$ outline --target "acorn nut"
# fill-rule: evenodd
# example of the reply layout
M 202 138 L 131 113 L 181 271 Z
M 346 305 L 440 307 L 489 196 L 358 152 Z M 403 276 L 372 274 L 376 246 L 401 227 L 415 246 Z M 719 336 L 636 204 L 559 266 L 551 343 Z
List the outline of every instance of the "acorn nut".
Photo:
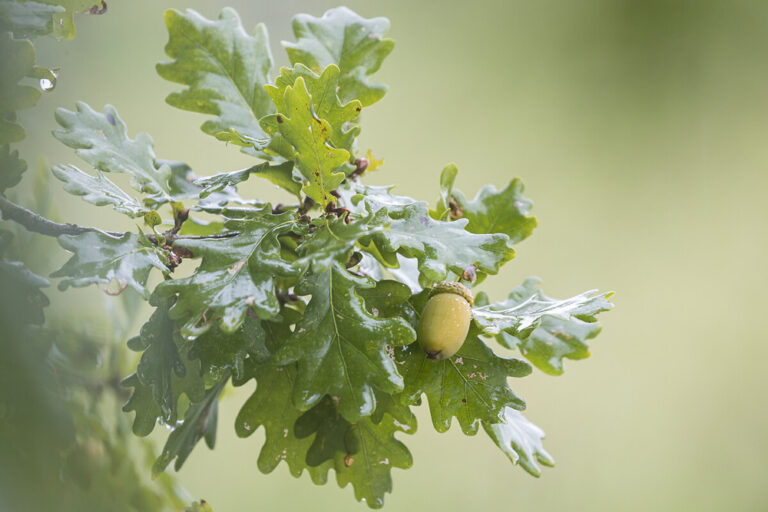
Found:
M 470 290 L 462 284 L 454 282 L 440 282 L 433 287 L 430 296 L 421 316 L 417 331 L 419 343 L 430 359 L 439 360 L 450 358 L 461 348 L 467 336 L 472 317 L 472 307 L 474 299 Z

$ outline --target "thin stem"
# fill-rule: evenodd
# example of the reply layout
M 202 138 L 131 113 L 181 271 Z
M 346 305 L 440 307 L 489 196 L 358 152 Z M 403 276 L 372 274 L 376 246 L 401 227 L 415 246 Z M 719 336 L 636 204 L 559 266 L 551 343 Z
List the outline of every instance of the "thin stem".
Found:
M 0 210 L 3 220 L 11 220 L 21 225 L 29 231 L 49 236 L 56 237 L 64 235 L 77 235 L 92 231 L 98 231 L 97 228 L 81 226 L 69 223 L 63 224 L 52 221 L 32 211 L 18 205 L 9 200 L 0 193 Z M 198 236 L 170 234 L 165 237 L 168 242 L 180 240 L 225 239 L 240 235 L 237 231 Z M 125 236 L 125 232 L 115 232 L 107 231 L 106 233 L 112 236 L 119 237 Z M 158 242 L 154 235 L 148 235 L 148 239 L 154 243 Z
M 0 211 L 4 220 L 11 220 L 21 225 L 29 231 L 49 236 L 56 237 L 63 235 L 75 235 L 94 230 L 94 228 L 84 227 L 69 223 L 65 224 L 57 223 L 39 215 L 10 201 L 0 193 Z M 109 234 L 120 237 L 121 233 L 110 232 Z

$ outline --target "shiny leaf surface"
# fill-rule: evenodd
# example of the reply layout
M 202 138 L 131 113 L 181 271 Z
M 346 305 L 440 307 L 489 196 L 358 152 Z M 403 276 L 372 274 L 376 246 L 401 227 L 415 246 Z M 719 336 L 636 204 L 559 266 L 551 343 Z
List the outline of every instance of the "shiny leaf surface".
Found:
M 241 325 L 249 308 L 261 318 L 270 318 L 278 313 L 279 307 L 275 289 L 275 278 L 280 275 L 287 276 L 296 275 L 301 269 L 292 262 L 283 258 L 277 236 L 289 229 L 293 221 L 290 213 L 272 215 L 270 205 L 249 213 L 247 218 L 230 219 L 224 224 L 227 229 L 239 232 L 238 236 L 212 240 L 179 240 L 173 244 L 191 251 L 196 258 L 203 258 L 201 263 L 192 276 L 166 281 L 158 286 L 157 292 L 164 296 L 178 295 L 179 299 L 171 310 L 172 317 L 181 321 L 183 334 L 188 337 L 196 337 L 206 331 L 214 321 L 218 321 L 221 329 L 229 333 L 235 332 Z
M 380 100 L 386 92 L 386 86 L 369 82 L 368 77 L 379 69 L 384 59 L 394 49 L 394 41 L 381 37 L 389 28 L 389 21 L 385 18 L 364 19 L 346 7 L 338 7 L 328 11 L 320 18 L 304 14 L 294 16 L 293 29 L 297 42 L 283 42 L 292 64 L 301 63 L 317 72 L 332 64 L 338 66 L 341 72 L 338 94 L 339 98 L 345 102 L 357 99 L 366 107 Z
M 119 287 L 116 293 L 127 287 L 131 287 L 146 298 L 150 297 L 146 284 L 150 272 L 154 267 L 164 273 L 170 272 L 167 266 L 167 251 L 160 249 L 138 235 L 127 233 L 118 238 L 100 231 L 91 231 L 78 235 L 64 235 L 58 238 L 60 245 L 74 255 L 59 269 L 50 276 L 64 278 L 58 285 L 63 291 L 70 286 L 79 287 L 100 283 L 108 285 L 114 281 Z
M 171 9 L 165 12 L 165 20 L 169 35 L 169 40 L 165 48 L 166 53 L 173 61 L 157 65 L 157 73 L 165 79 L 188 87 L 170 94 L 166 99 L 167 103 L 177 108 L 214 116 L 200 127 L 203 131 L 222 140 L 239 143 L 243 137 L 256 140 L 266 137 L 258 122 L 260 118 L 274 111 L 269 97 L 264 90 L 272 64 L 266 29 L 262 24 L 258 24 L 253 35 L 246 32 L 237 13 L 232 8 L 224 8 L 217 20 L 210 20 L 190 9 L 183 12 Z
M 119 116 L 115 108 L 110 105 L 105 106 L 103 113 L 99 113 L 84 103 L 78 101 L 76 111 L 61 109 L 56 110 L 56 120 L 62 128 L 54 131 L 54 136 L 66 145 L 74 149 L 77 155 L 99 171 L 107 173 L 124 173 L 131 176 L 131 185 L 137 190 L 147 195 L 146 200 L 149 206 L 165 203 L 172 200 L 170 187 L 171 169 L 166 165 L 157 165 L 151 137 L 145 133 L 139 133 L 134 140 L 128 136 L 126 125 Z
M 71 165 L 54 165 L 51 170 L 54 176 L 65 183 L 64 190 L 74 195 L 82 196 L 84 200 L 97 206 L 110 205 L 117 211 L 133 218 L 145 215 L 149 210 L 106 177 L 101 172 L 97 171 L 95 176 L 86 173 Z
M 477 329 L 471 329 L 469 334 L 461 349 L 451 358 L 439 361 L 431 360 L 418 344 L 412 344 L 397 351 L 398 368 L 405 379 L 405 395 L 413 403 L 417 402 L 423 393 L 427 396 L 430 411 L 435 429 L 442 433 L 449 429 L 452 419 L 455 415 L 465 435 L 475 435 L 482 421 L 497 422 L 505 406 L 521 410 L 525 408 L 525 402 L 512 391 L 507 382 L 508 377 L 523 377 L 531 373 L 531 366 L 521 359 L 499 357 L 481 340 Z
M 294 403 L 301 409 L 307 409 L 316 403 L 326 394 L 338 402 L 339 411 L 349 421 L 354 422 L 373 413 L 376 406 L 374 388 L 389 393 L 402 391 L 403 381 L 394 362 L 387 352 L 387 347 L 407 344 L 415 339 L 415 333 L 405 320 L 399 318 L 383 319 L 370 314 L 364 307 L 362 299 L 355 289 L 372 287 L 374 283 L 370 279 L 354 276 L 337 263 L 333 263 L 326 271 L 305 276 L 296 287 L 296 294 L 312 296 L 302 318 L 296 325 L 294 333 L 277 353 L 278 362 L 282 364 L 298 360 L 299 368 L 294 391 Z
M 502 414 L 500 422 L 496 423 L 483 422 L 483 427 L 487 434 L 509 459 L 514 464 L 519 465 L 530 474 L 537 477 L 541 475 L 540 464 L 550 467 L 554 466 L 554 460 L 543 447 L 544 431 L 529 421 L 518 410 L 506 407 Z
M 506 301 L 472 309 L 475 322 L 486 334 L 498 335 L 499 342 L 510 348 L 518 346 L 523 354 L 542 371 L 554 375 L 563 374 L 563 359 L 582 359 L 590 355 L 587 340 L 595 337 L 602 330 L 595 317 L 599 313 L 612 309 L 613 305 L 607 300 L 612 293 L 596 294 L 593 290 L 561 301 L 548 297 L 538 290 L 538 278 L 528 278 L 522 285 L 511 292 Z

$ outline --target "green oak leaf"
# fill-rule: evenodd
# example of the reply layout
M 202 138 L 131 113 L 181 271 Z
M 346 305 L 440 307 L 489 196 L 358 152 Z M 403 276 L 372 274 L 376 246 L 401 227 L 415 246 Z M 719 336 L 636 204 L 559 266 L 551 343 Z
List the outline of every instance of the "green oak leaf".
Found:
M 346 419 L 353 422 L 372 414 L 376 406 L 374 388 L 389 393 L 400 392 L 404 382 L 386 348 L 407 344 L 415 340 L 415 332 L 406 321 L 400 318 L 378 318 L 367 311 L 356 289 L 373 287 L 372 279 L 352 275 L 343 267 L 334 261 L 326 271 L 305 275 L 295 288 L 297 295 L 312 295 L 302 318 L 297 323 L 293 334 L 276 354 L 277 362 L 283 364 L 298 361 L 299 369 L 294 389 L 294 403 L 301 409 L 308 409 L 326 395 L 333 397 L 338 403 L 339 410 Z
M 74 255 L 59 269 L 50 275 L 52 277 L 64 277 L 58 286 L 63 291 L 70 286 L 81 287 L 96 283 L 109 284 L 114 281 L 119 285 L 121 291 L 126 287 L 130 287 L 147 299 L 150 295 L 146 287 L 147 279 L 152 268 L 156 268 L 165 274 L 169 272 L 167 265 L 167 251 L 157 247 L 141 236 L 129 233 L 118 237 L 96 230 L 76 235 L 63 235 L 58 238 L 60 245 Z
M 212 450 L 215 445 L 218 415 L 218 399 L 229 378 L 224 378 L 218 383 L 205 391 L 204 396 L 198 401 L 190 402 L 182 422 L 174 427 L 165 444 L 161 454 L 153 464 L 152 473 L 154 477 L 164 471 L 167 466 L 175 459 L 174 469 L 178 472 L 200 439 L 204 438 L 207 446 Z
M 188 345 L 182 342 L 175 323 L 169 316 L 168 311 L 172 303 L 169 299 L 153 296 L 151 302 L 157 308 L 150 318 L 142 327 L 139 334 L 127 342 L 130 349 L 143 352 L 137 367 L 136 374 L 141 384 L 148 387 L 151 391 L 154 402 L 159 406 L 160 418 L 165 424 L 173 426 L 177 422 L 179 397 L 184 393 L 193 402 L 202 400 L 204 391 L 200 363 L 190 358 Z
M 178 108 L 214 116 L 200 127 L 204 132 L 223 140 L 240 144 L 242 139 L 259 140 L 268 138 L 257 121 L 262 117 L 275 111 L 264 87 L 269 82 L 268 74 L 272 66 L 272 58 L 269 48 L 267 32 L 263 24 L 257 25 L 253 35 L 246 33 L 237 14 L 232 8 L 224 8 L 217 20 L 210 20 L 190 9 L 184 12 L 171 9 L 165 12 L 165 21 L 169 34 L 169 40 L 165 48 L 166 54 L 174 60 L 170 62 L 158 64 L 156 68 L 159 75 L 166 80 L 188 86 L 183 90 L 171 93 L 166 99 L 166 103 Z
M 103 113 L 99 113 L 83 102 L 78 102 L 76 111 L 61 109 L 56 110 L 56 119 L 62 128 L 53 132 L 55 137 L 69 147 L 73 148 L 78 156 L 98 170 L 107 173 L 125 173 L 131 176 L 131 186 L 146 195 L 145 201 L 151 208 L 173 200 L 170 187 L 171 169 L 166 165 L 158 165 L 153 147 L 152 137 L 145 133 L 139 133 L 135 140 L 128 137 L 126 125 L 119 116 L 115 108 L 110 105 L 105 106 Z
M 111 205 L 117 211 L 134 218 L 140 217 L 149 212 L 149 210 L 106 177 L 101 172 L 97 171 L 95 176 L 90 175 L 71 165 L 54 165 L 51 170 L 56 178 L 65 183 L 64 190 L 74 195 L 82 196 L 84 200 L 98 206 Z
M 406 469 L 412 465 L 412 457 L 405 445 L 394 437 L 395 432 L 411 430 L 410 426 L 402 424 L 396 419 L 382 413 L 377 422 L 370 418 L 362 418 L 358 423 L 350 423 L 336 410 L 331 399 L 326 397 L 296 421 L 295 432 L 297 437 L 304 438 L 314 437 L 306 457 L 307 465 L 325 468 L 331 463 L 336 472 L 337 482 L 342 489 L 351 483 L 357 499 L 365 502 L 372 508 L 380 508 L 384 503 L 384 495 L 392 490 L 391 467 Z
M 483 428 L 496 445 L 504 452 L 513 464 L 519 465 L 532 476 L 539 477 L 542 473 L 539 464 L 554 467 L 554 460 L 551 456 L 543 447 L 542 441 L 546 434 L 539 427 L 529 421 L 518 411 L 507 406 L 502 413 L 501 422 L 493 423 L 483 422 Z
M 47 34 L 53 31 L 52 15 L 59 13 L 63 13 L 65 9 L 58 5 L 47 5 L 43 3 L 32 1 L 18 2 L 20 1 L 0 1 L 0 32 L 12 32 L 15 36 L 24 37 Z
M 334 262 L 346 264 L 361 238 L 368 237 L 382 229 L 386 224 L 387 220 L 386 211 L 383 210 L 348 224 L 341 218 L 333 218 L 325 217 L 314 220 L 312 224 L 317 229 L 307 237 L 305 241 L 299 246 L 297 251 L 302 260 L 316 272 L 321 272 L 327 269 Z
M 171 317 L 182 321 L 182 335 L 193 338 L 205 332 L 214 320 L 220 321 L 220 327 L 224 332 L 233 333 L 240 327 L 249 309 L 261 318 L 271 318 L 279 312 L 279 304 L 275 291 L 275 280 L 277 276 L 289 277 L 299 275 L 301 267 L 283 257 L 277 235 L 289 230 L 294 221 L 292 213 L 272 214 L 271 205 L 258 210 L 246 210 L 246 218 L 226 220 L 225 228 L 240 233 L 230 238 L 194 240 L 177 240 L 174 245 L 190 250 L 196 258 L 202 258 L 202 262 L 191 276 L 162 282 L 156 292 L 164 296 L 178 295 L 180 297 L 171 310 Z
M 318 117 L 313 110 L 313 102 L 305 84 L 304 78 L 299 77 L 293 86 L 287 86 L 284 93 L 283 108 L 273 119 L 277 130 L 286 143 L 290 144 L 292 148 L 289 154 L 284 156 L 295 162 L 297 168 L 308 182 L 301 190 L 318 204 L 325 205 L 336 200 L 331 194 L 342 182 L 347 177 L 342 168 L 349 160 L 349 152 L 343 149 L 335 148 L 330 145 L 333 129 L 329 122 Z M 271 122 L 269 117 L 265 122 L 266 127 Z M 274 131 L 274 127 L 268 131 Z
M 324 484 L 327 480 L 327 472 L 331 464 L 327 463 L 313 466 L 308 464 L 306 460 L 307 452 L 312 443 L 311 439 L 299 439 L 294 432 L 294 424 L 303 413 L 293 404 L 292 395 L 297 372 L 296 364 L 281 366 L 266 364 L 258 367 L 255 372 L 257 383 L 256 391 L 249 397 L 238 414 L 235 425 L 237 436 L 246 437 L 254 433 L 260 426 L 264 426 L 265 442 L 259 454 L 257 463 L 260 471 L 266 474 L 271 473 L 284 459 L 293 477 L 299 477 L 306 468 L 315 484 Z
M 288 161 L 277 165 L 266 162 L 261 163 L 245 169 L 217 174 L 212 176 L 196 179 L 194 183 L 198 186 L 203 188 L 200 192 L 200 198 L 206 198 L 215 192 L 219 192 L 229 187 L 233 187 L 238 184 L 245 181 L 253 174 L 265 178 L 298 197 L 301 190 L 301 182 L 294 179 L 293 170 L 293 162 Z
M 18 149 L 11 152 L 10 145 L 0 145 L 0 192 L 15 186 L 20 182 L 23 174 L 27 168 L 27 163 L 19 157 Z
M 441 173 L 440 180 L 440 199 L 439 199 L 435 210 L 430 212 L 435 219 L 440 220 L 447 220 L 450 214 L 451 205 L 450 204 L 453 191 L 453 187 L 458 171 L 457 167 L 453 162 L 445 167 Z
M 35 105 L 41 96 L 39 88 L 27 85 L 20 85 L 20 81 L 35 74 L 35 48 L 29 40 L 16 40 L 10 32 L 0 32 L 0 55 L 2 55 L 2 73 L 0 73 L 0 145 L 4 145 L 24 139 L 26 133 L 22 126 L 16 122 L 16 116 L 15 112 Z
M 452 417 L 456 416 L 464 434 L 475 435 L 482 421 L 497 422 L 504 408 L 524 409 L 525 403 L 508 387 L 507 377 L 523 377 L 531 373 L 531 366 L 524 361 L 514 358 L 504 358 L 497 355 L 479 338 L 479 329 L 472 327 L 460 351 L 451 358 L 439 361 L 431 360 L 417 343 L 396 350 L 398 367 L 405 380 L 404 396 L 412 403 L 417 403 L 423 393 L 427 396 L 433 423 L 437 431 L 444 432 L 449 429 Z
M 496 335 L 501 344 L 510 348 L 518 346 L 523 354 L 538 368 L 551 375 L 563 374 L 563 359 L 583 359 L 590 355 L 587 341 L 597 336 L 601 328 L 595 317 L 598 313 L 612 309 L 613 305 L 607 300 L 612 293 L 595 294 L 593 290 L 561 301 L 548 297 L 538 289 L 539 278 L 527 278 L 523 284 L 511 292 L 508 299 L 502 302 L 473 308 L 474 321 L 485 334 Z
M 213 327 L 204 334 L 192 341 L 192 347 L 190 351 L 190 357 L 201 361 L 203 372 L 210 380 L 220 380 L 223 373 L 231 373 L 235 385 L 250 378 L 246 370 L 246 362 L 249 357 L 251 361 L 260 364 L 271 360 L 271 354 L 267 347 L 266 342 L 267 333 L 260 320 L 246 316 L 242 325 L 235 333 L 226 333 L 217 327 Z
M 499 191 L 492 185 L 487 185 L 480 189 L 473 201 L 468 201 L 458 189 L 452 189 L 451 193 L 458 206 L 461 217 L 469 221 L 466 227 L 468 231 L 475 233 L 504 233 L 510 238 L 509 243 L 515 244 L 530 236 L 537 225 L 537 219 L 528 214 L 532 206 L 532 202 L 523 196 L 524 187 L 520 179 L 513 179 L 503 190 Z
M 437 282 L 445 279 L 449 271 L 459 276 L 467 266 L 474 264 L 481 273 L 496 274 L 501 265 L 514 256 L 514 250 L 508 246 L 508 237 L 503 234 L 474 234 L 465 229 L 468 223 L 466 219 L 449 222 L 435 220 L 429 215 L 427 204 L 407 197 L 391 195 L 388 187 L 369 187 L 356 182 L 341 188 L 340 205 L 350 208 L 355 214 L 364 210 L 378 211 L 385 208 L 391 220 L 389 227 L 373 234 L 371 238 L 375 247 L 364 247 L 387 266 L 398 267 L 396 252 L 407 258 L 416 258 L 421 275 L 429 281 Z
M 132 426 L 133 433 L 138 436 L 144 437 L 150 434 L 153 430 L 158 418 L 162 417 L 162 412 L 159 405 L 154 400 L 152 388 L 141 383 L 137 373 L 134 372 L 122 381 L 122 386 L 128 388 L 133 388 L 133 392 L 128 400 L 124 405 L 122 409 L 125 413 L 132 412 L 136 412 Z
M 394 49 L 394 41 L 381 37 L 389 28 L 389 21 L 382 17 L 367 19 L 361 17 L 346 7 L 339 7 L 327 11 L 320 19 L 303 13 L 293 18 L 293 32 L 297 39 L 295 43 L 283 42 L 292 65 L 302 64 L 317 72 L 332 64 L 339 67 L 341 74 L 338 87 L 338 96 L 343 101 L 359 100 L 363 106 L 368 106 L 380 100 L 386 92 L 386 85 L 370 83 L 368 77 L 379 69 L 384 59 Z
M 312 104 L 315 115 L 319 118 L 327 121 L 331 128 L 329 139 L 330 144 L 335 148 L 344 149 L 352 153 L 354 141 L 360 132 L 360 127 L 350 125 L 360 114 L 362 105 L 359 101 L 355 100 L 342 104 L 337 95 L 340 71 L 337 65 L 329 65 L 318 75 L 302 64 L 297 64 L 292 68 L 281 67 L 281 73 L 275 80 L 275 85 L 266 85 L 266 90 L 279 112 L 284 112 L 286 108 L 284 98 L 287 87 L 293 87 L 299 77 L 303 78 L 306 88 L 312 99 Z

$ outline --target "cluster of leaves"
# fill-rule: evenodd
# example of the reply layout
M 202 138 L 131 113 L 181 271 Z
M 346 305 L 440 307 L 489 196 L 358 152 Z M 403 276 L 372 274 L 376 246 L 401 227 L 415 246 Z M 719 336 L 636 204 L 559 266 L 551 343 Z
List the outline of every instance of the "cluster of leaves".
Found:
M 600 331 L 594 315 L 611 308 L 606 295 L 591 292 L 563 301 L 546 297 L 530 279 L 503 301 L 491 304 L 485 294 L 478 294 L 469 335 L 460 351 L 450 359 L 432 362 L 415 342 L 419 317 L 434 282 L 459 279 L 471 267 L 478 283 L 514 257 L 513 245 L 530 236 L 536 224 L 518 179 L 500 191 L 488 185 L 469 201 L 454 185 L 458 170 L 452 164 L 442 171 L 438 206 L 391 193 L 391 187 L 366 186 L 362 180 L 372 160 L 363 157 L 357 144 L 362 111 L 383 98 L 387 88 L 371 79 L 395 44 L 384 36 L 389 24 L 385 18 L 364 19 L 346 8 L 336 8 L 319 17 L 296 15 L 293 26 L 296 42 L 284 43 L 291 65 L 270 78 L 273 63 L 264 26 L 248 34 L 234 10 L 226 9 L 213 21 L 193 11 L 166 11 L 169 62 L 157 65 L 159 75 L 184 87 L 168 96 L 169 105 L 208 115 L 202 130 L 258 159 L 252 167 L 198 179 L 187 164 L 156 158 L 149 135 L 131 137 L 114 107 L 99 112 L 82 103 L 74 111 L 58 110 L 56 137 L 96 170 L 91 174 L 67 164 L 52 169 L 67 191 L 134 218 L 142 218 L 153 232 L 116 234 L 95 230 L 60 237 L 60 244 L 74 255 L 52 276 L 61 278 L 60 288 L 98 284 L 137 291 L 156 309 L 128 347 L 142 353 L 136 371 L 123 381 L 133 391 L 123 410 L 134 412 L 133 432 L 146 437 L 159 421 L 173 429 L 152 470 L 157 475 L 173 462 L 178 470 L 202 438 L 211 449 L 216 437 L 218 400 L 225 386 L 256 381 L 256 390 L 241 408 L 234 429 L 244 438 L 263 426 L 267 438 L 257 461 L 261 472 L 271 472 L 284 460 L 295 477 L 306 470 L 315 483 L 325 483 L 332 468 L 341 487 L 352 484 L 356 498 L 378 508 L 392 487 L 391 467 L 409 468 L 412 456 L 396 434 L 416 431 L 416 420 L 411 410 L 426 396 L 435 429 L 446 432 L 455 416 L 465 434 L 474 435 L 481 427 L 513 462 L 535 476 L 553 460 L 542 447 L 543 432 L 520 414 L 526 403 L 509 387 L 508 378 L 528 376 L 533 365 L 553 375 L 562 372 L 562 358 L 579 359 L 589 354 L 586 342 Z M 296 204 L 275 206 L 239 196 L 236 186 L 254 175 L 268 180 L 296 197 Z M 494 338 L 506 348 L 519 348 L 524 358 L 499 356 L 487 343 Z M 128 174 L 133 191 L 125 191 L 106 176 L 112 173 Z M 174 270 L 191 258 L 200 262 L 186 277 L 174 278 Z M 153 269 L 164 276 L 153 291 L 147 287 Z

